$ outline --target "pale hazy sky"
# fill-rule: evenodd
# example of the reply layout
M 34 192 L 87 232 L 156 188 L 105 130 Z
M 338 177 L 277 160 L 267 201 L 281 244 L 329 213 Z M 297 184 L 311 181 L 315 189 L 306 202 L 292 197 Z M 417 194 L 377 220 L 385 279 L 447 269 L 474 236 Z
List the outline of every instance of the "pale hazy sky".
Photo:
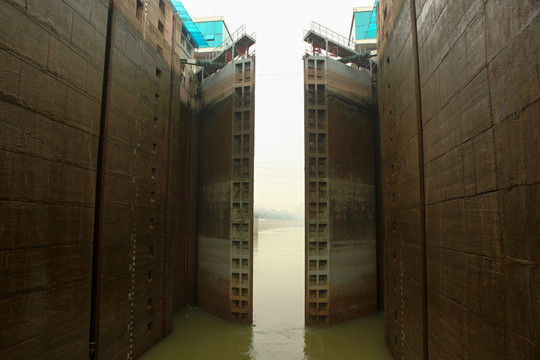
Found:
M 303 37 L 304 30 L 309 30 L 312 20 L 348 38 L 352 20 L 353 8 L 373 5 L 374 0 L 357 0 L 311 1 L 283 0 L 266 2 L 229 0 L 183 0 L 182 3 L 192 18 L 212 16 L 224 16 L 231 33 L 245 23 L 247 34 L 256 33 L 256 66 L 255 99 L 255 207 L 294 210 L 303 203 L 304 194 L 303 75 L 302 55 L 306 52 Z

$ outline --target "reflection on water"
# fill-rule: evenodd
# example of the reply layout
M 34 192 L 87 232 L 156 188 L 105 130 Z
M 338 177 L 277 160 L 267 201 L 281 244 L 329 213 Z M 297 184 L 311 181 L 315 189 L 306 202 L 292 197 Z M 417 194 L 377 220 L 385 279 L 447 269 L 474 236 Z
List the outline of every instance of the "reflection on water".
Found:
M 299 226 L 265 230 L 261 231 L 254 245 L 254 319 L 252 353 L 257 360 L 276 359 L 303 359 L 304 335 L 304 228 Z
M 383 316 L 379 314 L 333 326 L 324 328 L 304 327 L 304 228 L 300 226 L 291 226 L 265 230 L 261 231 L 254 245 L 254 326 L 237 325 L 226 322 L 195 308 L 186 309 L 175 315 L 173 334 L 142 356 L 143 360 L 183 359 L 196 360 L 216 359 L 231 360 L 245 359 L 254 360 L 333 360 L 392 359 L 383 342 Z

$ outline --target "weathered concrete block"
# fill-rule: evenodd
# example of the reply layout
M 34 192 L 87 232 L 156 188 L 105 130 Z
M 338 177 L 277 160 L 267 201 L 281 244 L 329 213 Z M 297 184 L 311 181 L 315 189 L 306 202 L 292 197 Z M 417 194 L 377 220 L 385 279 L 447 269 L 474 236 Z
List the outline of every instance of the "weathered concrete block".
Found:
M 75 281 L 81 279 L 79 269 L 80 263 L 79 259 L 80 255 L 78 245 L 62 246 L 24 250 L 15 250 L 3 251 L 2 262 L 3 273 L 2 274 L 2 282 L 4 285 L 0 291 L 2 298 L 24 292 L 31 292 L 56 286 L 63 283 Z M 49 253 L 55 253 L 55 257 L 50 257 Z
M 48 56 L 49 38 L 49 33 L 34 22 L 11 5 L 7 5 L 2 7 L 0 14 L 0 21 L 3 25 L 3 30 L 0 34 L 0 41 L 6 48 L 11 50 L 21 57 L 29 60 L 37 64 L 43 69 L 45 69 Z
M 465 203 L 463 199 L 457 199 L 455 200 L 445 201 L 427 206 L 426 211 L 426 240 L 427 246 L 431 247 L 447 249 L 464 252 L 466 248 L 466 239 L 464 235 L 465 231 Z
M 95 168 L 97 160 L 97 138 L 85 132 L 73 128 L 57 122 L 51 122 L 50 149 L 50 159 L 58 162 L 86 168 Z
M 27 15 L 33 18 L 45 28 L 60 38 L 64 39 L 65 41 L 69 41 L 71 37 L 73 17 L 73 9 L 60 0 L 27 0 Z
M 466 258 L 461 253 L 451 250 L 432 248 L 428 248 L 426 256 L 427 260 L 428 286 L 430 290 L 435 291 L 449 300 L 466 307 L 467 301 L 467 273 Z
M 48 69 L 51 73 L 79 88 L 84 90 L 87 76 L 87 61 L 73 50 L 52 36 L 49 47 L 49 55 L 47 63 Z
M 517 2 L 507 2 L 503 0 L 491 0 L 485 3 L 486 23 L 486 32 L 487 36 L 486 40 L 488 61 L 490 61 L 504 48 L 509 44 L 516 43 L 515 35 L 519 33 L 526 27 L 534 23 L 538 24 L 538 4 L 534 1 L 529 0 Z
M 52 349 L 50 345 L 53 340 L 53 334 L 51 332 L 38 336 L 34 337 L 22 343 L 16 345 L 8 349 L 4 350 L 0 353 L 3 359 L 11 360 L 22 359 L 26 359 L 41 358 L 50 359 L 52 356 Z
M 410 208 L 414 208 L 418 206 L 420 201 L 419 194 L 419 188 L 418 183 L 419 177 L 418 173 L 412 172 L 406 175 L 397 181 L 395 188 L 390 190 L 395 190 L 396 196 L 397 197 L 396 204 L 396 208 L 402 208 L 400 209 Z
M 482 317 L 495 324 L 502 326 L 504 314 L 504 263 L 500 260 L 474 255 L 460 255 L 466 257 L 467 287 L 465 294 L 467 298 L 467 307 L 470 311 Z
M 437 21 L 440 23 L 440 34 L 445 34 L 445 36 L 439 36 L 441 54 L 443 58 L 451 54 L 456 49 L 452 49 L 457 43 L 463 40 L 463 34 L 471 22 L 483 9 L 484 4 L 482 0 L 470 0 L 466 1 L 448 1 L 440 13 L 440 15 Z
M 50 172 L 51 162 L 33 157 L 14 153 L 13 158 L 11 180 L 12 178 L 12 186 L 9 193 L 9 198 L 21 200 L 35 200 L 47 202 L 49 201 L 50 190 L 51 186 L 50 181 Z
M 19 296 L 5 299 L 0 302 L 0 315 L 5 323 L 0 330 L 0 349 L 6 349 L 23 342 L 31 337 L 30 325 L 31 319 L 31 298 L 28 296 Z
M 0 50 L 0 61 L 3 65 L 0 71 L 0 97 L 3 99 L 9 100 L 14 103 L 18 94 L 20 77 L 21 65 L 21 60 L 14 56 L 3 50 Z
M 538 147 L 538 140 L 540 137 L 540 130 L 536 120 L 540 112 L 540 105 L 537 103 L 530 106 L 517 118 L 509 118 L 494 127 L 495 142 L 495 146 L 497 154 L 497 172 L 499 183 L 499 187 L 508 187 L 528 183 L 536 183 L 540 177 L 540 171 L 538 165 L 539 160 L 536 154 Z
M 91 62 L 98 67 L 102 69 L 105 52 L 105 39 L 104 34 L 105 28 L 100 31 L 90 24 L 89 19 L 82 18 L 78 13 L 74 15 L 73 29 L 71 37 L 71 46 L 81 52 Z M 89 4 L 86 6 L 97 6 L 93 4 L 99 4 L 99 1 L 94 1 L 90 2 L 83 2 Z M 106 24 L 101 25 L 106 27 Z
M 28 154 L 40 158 L 49 159 L 50 155 L 52 135 L 51 130 L 52 122 L 43 116 L 39 115 L 19 106 L 8 103 L 0 100 L 0 127 L 5 130 L 0 133 L 0 143 L 4 149 L 15 152 Z
M 51 289 L 34 293 L 31 295 L 32 303 L 32 308 L 31 312 L 32 320 L 32 334 L 37 335 L 49 332 L 53 329 L 65 326 L 75 319 L 88 318 L 88 311 L 90 304 L 90 288 L 91 282 L 89 280 L 73 284 L 65 285 L 61 285 Z
M 38 204 L 14 202 L 5 202 L 0 205 L 0 211 L 7 226 L 0 233 L 4 241 L 1 247 L 6 249 L 25 248 L 39 246 L 44 246 L 79 243 L 90 243 L 93 227 L 92 219 L 93 213 L 91 208 L 82 208 L 66 206 L 58 206 Z
M 41 71 L 30 65 L 23 63 L 22 65 L 20 86 L 19 93 L 19 101 L 33 110 L 53 119 L 60 120 L 64 118 L 67 87 L 53 77 Z
M 92 0 L 91 17 L 90 22 L 95 29 L 103 35 L 106 36 L 108 13 L 108 2 L 101 0 Z
M 466 216 L 465 229 L 465 235 L 467 239 L 467 252 L 472 254 L 488 256 L 500 259 L 501 252 L 500 206 L 497 194 L 494 192 L 467 198 L 465 201 L 465 212 Z
M 486 360 L 500 358 L 504 355 L 504 328 L 494 323 L 487 320 L 483 317 L 470 312 L 469 311 L 468 325 L 469 323 L 468 336 L 468 355 L 470 359 L 484 359 Z
M 419 334 L 422 332 L 422 316 L 424 311 L 422 307 L 423 299 L 423 286 L 422 281 L 418 281 L 409 276 L 405 275 L 402 278 L 402 295 L 403 299 L 402 301 L 404 314 L 403 315 L 403 325 L 407 326 L 406 322 L 410 321 L 414 323 L 409 325 L 415 329 L 415 331 L 421 331 L 414 336 L 418 336 L 423 337 Z M 418 344 L 418 339 L 416 341 Z
M 34 245 L 41 245 L 49 243 L 46 237 L 48 227 L 47 222 L 48 216 L 47 206 L 38 204 L 28 204 L 16 202 L 11 202 L 5 201 L 0 203 L 0 213 L 5 225 L 0 231 L 0 235 L 3 240 L 0 249 L 13 249 L 19 247 L 26 247 Z
M 78 91 L 68 87 L 67 91 L 65 113 L 65 123 L 95 136 L 97 136 L 99 131 L 100 117 L 100 104 L 96 101 L 84 94 Z
M 135 197 L 135 184 L 131 178 L 127 178 L 114 175 L 106 175 L 106 180 L 105 180 L 108 185 L 105 189 L 104 199 L 108 202 L 118 205 L 129 207 L 131 207 Z
M 392 221 L 395 221 L 395 230 L 398 235 L 399 233 L 399 238 L 405 242 L 417 244 L 421 243 L 420 242 L 420 225 L 420 208 L 400 208 L 402 207 L 396 209 L 395 213 L 392 217 Z
M 95 198 L 95 179 L 96 175 L 94 171 L 67 165 L 62 165 L 55 163 L 51 163 L 50 182 L 50 198 L 51 202 L 55 202 L 76 204 L 88 206 L 93 206 Z
M 108 123 L 108 130 L 111 143 L 112 142 L 117 142 L 133 150 L 137 146 L 138 140 L 138 132 L 135 123 L 134 119 L 130 119 L 119 114 L 111 111 L 108 115 L 110 120 Z
M 131 177 L 136 173 L 137 163 L 137 157 L 134 149 L 121 143 L 114 141 L 110 141 L 107 145 L 108 156 L 107 157 L 107 168 L 110 169 L 109 173 L 117 175 L 123 177 L 127 178 Z
M 91 21 L 90 20 L 92 5 L 92 3 L 97 2 L 96 0 L 62 0 L 87 22 Z M 75 20 L 74 23 L 75 25 Z
M 423 0 L 419 1 L 416 1 L 416 9 L 418 29 L 417 28 L 418 35 L 418 39 L 419 47 L 422 48 L 428 40 L 428 38 L 437 38 L 437 33 L 433 31 L 435 26 L 441 26 L 437 22 L 441 12 L 445 5 L 446 5 L 447 1 L 442 1 Z
M 95 66 L 89 62 L 87 68 L 87 73 L 85 89 L 87 94 L 91 97 L 97 100 L 100 100 L 102 95 L 103 73 L 100 67 Z
M 486 41 L 485 36 L 486 32 L 485 27 L 485 14 L 480 7 L 480 11 L 468 26 L 465 32 L 467 67 L 467 71 L 468 79 L 475 77 L 479 70 L 483 68 L 486 64 Z
M 119 204 L 107 203 L 104 209 L 104 223 L 103 236 L 106 242 L 118 242 L 129 241 L 135 228 L 134 219 L 131 207 Z
M 499 198 L 501 209 L 501 228 L 503 248 L 504 254 L 512 258 L 538 263 L 540 262 L 540 248 L 538 245 L 538 232 L 540 219 L 538 215 L 538 206 L 540 199 L 540 194 L 539 185 L 527 186 L 516 187 L 499 191 Z
M 4 179 L 0 184 L 0 197 L 3 199 L 10 199 L 12 191 L 13 159 L 13 153 L 0 149 L 0 176 Z
M 540 31 L 540 13 L 532 11 L 536 16 L 527 27 L 523 28 L 508 45 L 491 57 L 489 63 L 490 93 L 494 123 L 498 123 L 515 113 L 519 112 L 540 98 L 540 76 L 536 70 L 537 61 L 533 61 L 540 50 L 540 40 L 537 35 Z M 491 24 L 488 16 L 488 34 L 494 34 L 495 28 L 508 30 L 508 24 Z M 518 7 L 520 12 L 524 7 L 531 6 L 526 1 L 521 5 L 505 5 L 495 11 L 502 13 L 507 13 L 503 9 L 510 7 Z M 520 26 L 520 16 L 528 17 L 530 13 L 519 13 L 515 18 L 516 26 Z M 495 1 L 487 3 L 488 9 Z
M 126 92 L 130 92 L 134 98 L 137 96 L 138 86 L 141 80 L 141 73 L 139 72 L 137 67 L 130 58 L 129 58 L 120 51 L 115 51 L 113 57 L 113 66 L 115 70 L 113 73 L 113 78 Z M 133 101 L 128 104 L 124 104 L 123 111 L 135 111 L 131 109 L 137 105 L 136 101 Z
M 124 274 L 128 271 L 132 262 L 132 251 L 130 242 L 131 238 L 129 235 L 129 229 L 123 227 L 121 228 L 122 234 L 108 237 L 107 241 L 103 243 L 102 248 L 103 267 L 102 271 L 109 278 L 115 275 Z
M 448 346 L 445 342 L 445 340 L 434 334 L 430 333 L 428 338 L 429 344 L 428 350 L 429 352 L 428 359 L 445 360 L 461 360 L 462 358 L 455 354 Z
M 468 321 L 468 311 L 464 308 L 435 291 L 428 290 L 428 323 L 430 336 L 428 337 L 430 353 L 428 358 L 441 359 L 447 359 L 447 353 L 454 353 L 458 359 L 467 358 L 468 342 L 468 330 L 469 326 Z M 442 346 L 437 346 L 435 338 L 444 345 Z
M 403 242 L 401 248 L 401 271 L 406 275 L 419 282 L 422 282 L 422 263 L 421 250 L 419 244 Z
M 460 36 L 455 43 L 443 59 L 439 67 L 436 71 L 438 71 L 440 75 L 440 86 L 441 105 L 445 106 L 451 99 L 463 86 L 467 81 L 467 64 L 464 60 L 466 57 L 466 51 L 465 36 Z M 452 43 L 446 38 L 444 44 Z M 453 31 L 448 34 L 455 34 L 455 32 Z M 452 4 L 457 2 L 448 2 Z
M 423 359 L 423 344 L 424 340 L 423 331 L 423 322 L 421 318 L 421 313 L 415 312 L 416 309 L 410 309 L 406 304 L 403 308 L 403 332 L 405 335 L 403 341 L 403 359 Z
M 437 158 L 445 154 L 454 148 L 456 144 L 460 142 L 461 131 L 459 121 L 459 115 L 455 99 L 451 99 L 453 100 L 440 112 L 427 122 L 423 128 L 424 132 L 424 161 L 428 163 Z M 417 143 L 413 144 L 417 146 Z
M 442 156 L 425 165 L 425 179 L 426 203 L 429 204 L 444 200 L 447 200 L 464 196 L 463 179 L 462 148 L 454 148 L 446 153 Z
M 497 186 L 496 158 L 495 151 L 493 131 L 489 129 L 462 146 L 464 179 L 464 187 L 466 195 L 473 195 L 495 190 Z
M 487 69 L 482 69 L 461 91 L 458 97 L 458 104 L 456 120 L 459 120 L 459 126 L 461 130 L 461 141 L 465 142 L 488 129 L 492 125 L 491 116 L 491 105 L 489 97 Z
M 440 83 L 439 72 L 434 72 L 431 77 L 429 77 L 425 84 L 422 87 L 422 93 L 423 97 L 422 102 L 422 120 L 424 124 L 433 119 L 435 115 L 439 112 L 441 107 L 440 90 Z M 428 138 L 426 135 L 426 139 Z
M 538 314 L 535 308 L 535 293 L 536 289 L 534 280 L 535 266 L 533 263 L 518 260 L 507 257 L 505 260 L 505 278 L 509 280 L 505 282 L 505 291 L 504 306 L 505 314 L 504 329 L 506 354 L 507 358 L 535 358 L 540 354 L 539 349 L 535 346 L 536 334 Z
M 53 333 L 53 340 L 51 344 L 52 350 L 52 359 L 59 359 L 57 360 L 68 358 L 76 360 L 84 360 L 88 358 L 88 352 L 87 347 L 88 343 L 89 325 L 90 320 L 88 316 L 83 316 L 70 323 L 56 329 Z

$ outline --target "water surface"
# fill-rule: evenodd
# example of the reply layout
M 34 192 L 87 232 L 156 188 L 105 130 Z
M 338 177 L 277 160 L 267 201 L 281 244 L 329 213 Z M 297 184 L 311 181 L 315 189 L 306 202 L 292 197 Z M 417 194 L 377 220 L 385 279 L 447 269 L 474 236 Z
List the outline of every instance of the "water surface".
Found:
M 185 309 L 175 315 L 173 334 L 145 354 L 141 359 L 148 360 L 182 359 L 197 360 L 215 359 L 226 360 L 350 360 L 392 359 L 384 344 L 383 338 L 384 334 L 382 314 L 377 314 L 330 327 L 304 327 L 304 226 L 289 226 L 261 230 L 254 243 L 254 326 L 247 326 L 228 323 L 193 307 Z

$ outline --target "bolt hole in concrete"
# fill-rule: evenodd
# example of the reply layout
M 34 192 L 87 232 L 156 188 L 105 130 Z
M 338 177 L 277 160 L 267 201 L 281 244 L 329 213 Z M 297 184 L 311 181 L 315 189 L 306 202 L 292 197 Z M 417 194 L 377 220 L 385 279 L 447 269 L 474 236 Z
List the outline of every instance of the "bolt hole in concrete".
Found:
M 267 220 L 261 219 L 259 223 L 261 229 L 254 241 L 254 326 L 238 325 L 225 322 L 194 307 L 185 309 L 175 315 L 173 334 L 145 354 L 141 360 L 185 359 L 196 360 L 216 359 L 225 360 L 297 360 L 333 360 L 392 359 L 384 344 L 383 315 L 378 314 L 329 327 L 304 327 L 304 231 L 303 222 Z

